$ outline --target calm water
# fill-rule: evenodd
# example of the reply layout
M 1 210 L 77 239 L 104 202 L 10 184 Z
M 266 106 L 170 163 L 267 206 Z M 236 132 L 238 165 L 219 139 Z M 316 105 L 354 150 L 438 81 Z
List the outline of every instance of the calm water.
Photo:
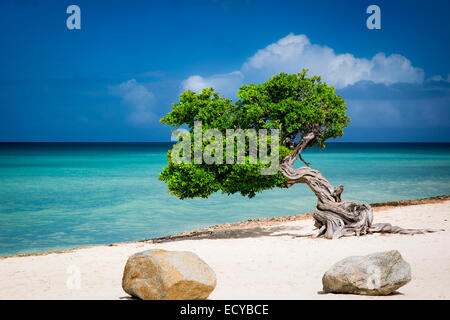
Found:
M 288 190 L 282 189 L 267 191 L 250 200 L 237 195 L 231 196 L 216 194 L 208 199 L 180 200 L 167 194 L 167 186 L 157 179 L 161 168 L 166 165 L 166 153 L 171 144 L 150 144 L 0 144 L 0 255 L 39 252 L 87 245 L 147 239 L 221 223 L 264 217 L 295 214 L 312 211 L 315 205 L 315 197 L 306 185 L 297 185 Z M 346 188 L 342 198 L 370 202 L 420 198 L 450 193 L 450 144 L 329 144 L 324 151 L 312 150 L 305 152 L 305 159 L 318 169 L 335 185 L 343 184 Z

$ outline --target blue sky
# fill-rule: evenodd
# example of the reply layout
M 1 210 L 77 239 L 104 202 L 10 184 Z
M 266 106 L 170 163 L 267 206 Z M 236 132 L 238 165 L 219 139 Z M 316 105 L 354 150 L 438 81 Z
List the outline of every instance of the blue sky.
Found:
M 232 98 L 242 83 L 260 82 L 279 72 L 297 72 L 307 66 L 313 73 L 322 75 L 325 81 L 335 86 L 346 102 L 352 120 L 341 141 L 437 141 L 450 141 L 450 22 L 447 18 L 450 7 L 450 1 L 272 1 L 100 1 L 59 1 L 17 0 L 0 3 L 0 141 L 170 141 L 170 130 L 159 123 L 159 118 L 167 113 L 184 89 L 198 90 L 210 85 Z M 81 30 L 68 30 L 66 26 L 66 7 L 76 3 L 81 9 Z M 366 7 L 376 3 L 381 9 L 381 30 L 369 30 L 366 26 Z

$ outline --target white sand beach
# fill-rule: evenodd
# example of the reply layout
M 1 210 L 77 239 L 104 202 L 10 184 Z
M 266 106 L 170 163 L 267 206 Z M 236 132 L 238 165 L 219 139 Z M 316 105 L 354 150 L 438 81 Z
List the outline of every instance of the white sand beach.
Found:
M 159 243 L 139 242 L 83 248 L 60 253 L 11 257 L 0 259 L 0 299 L 127 299 L 128 295 L 121 289 L 122 274 L 127 258 L 136 252 L 157 248 L 169 250 L 187 250 L 195 253 L 212 267 L 217 276 L 217 286 L 208 299 L 450 299 L 450 201 L 443 202 L 389 208 L 375 213 L 375 222 L 387 222 L 407 228 L 427 228 L 446 229 L 440 232 L 410 236 L 397 234 L 386 235 L 378 234 L 356 237 L 348 237 L 335 240 L 294 236 L 313 232 L 313 221 L 309 219 L 289 222 L 241 232 L 239 237 L 220 239 L 191 239 Z M 397 294 L 381 297 L 373 297 L 353 295 L 322 294 L 322 277 L 325 271 L 339 260 L 352 255 L 360 255 L 397 249 L 411 266 L 412 281 L 400 289 Z M 80 269 L 80 288 L 69 288 L 66 283 L 71 275 L 68 271 Z

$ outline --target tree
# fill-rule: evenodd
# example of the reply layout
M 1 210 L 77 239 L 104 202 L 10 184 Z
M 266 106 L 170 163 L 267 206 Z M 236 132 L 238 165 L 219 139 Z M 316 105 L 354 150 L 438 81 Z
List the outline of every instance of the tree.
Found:
M 262 84 L 243 85 L 239 90 L 237 95 L 239 99 L 235 102 L 222 96 L 212 88 L 203 89 L 199 95 L 189 90 L 181 94 L 179 102 L 172 105 L 173 109 L 169 114 L 161 119 L 162 123 L 175 127 L 187 126 L 187 132 L 182 141 L 194 139 L 194 126 L 197 120 L 202 123 L 202 133 L 211 128 L 223 133 L 228 129 L 280 129 L 280 138 L 279 147 L 275 150 L 279 156 L 278 171 L 271 175 L 262 175 L 260 169 L 269 166 L 260 159 L 253 163 L 247 146 L 244 156 L 245 161 L 241 164 L 211 163 L 193 163 L 189 161 L 182 163 L 174 163 L 172 156 L 177 144 L 168 153 L 168 166 L 163 169 L 159 179 L 166 182 L 170 193 L 182 199 L 187 198 L 206 197 L 218 191 L 228 194 L 240 193 L 251 198 L 258 192 L 276 187 L 289 188 L 298 183 L 306 183 L 317 197 L 317 206 L 313 216 L 318 230 L 317 236 L 332 238 L 351 235 L 361 235 L 374 232 L 399 233 L 413 234 L 427 232 L 432 230 L 403 229 L 385 223 L 373 225 L 373 211 L 369 204 L 340 200 L 344 186 L 334 187 L 318 170 L 312 169 L 302 156 L 303 150 L 316 146 L 322 149 L 328 139 L 340 137 L 351 119 L 346 115 L 345 101 L 336 93 L 334 88 L 321 81 L 321 76 L 307 77 L 307 69 L 297 74 L 280 73 Z M 301 167 L 293 168 L 297 158 L 305 164 Z M 202 153 L 209 147 L 207 142 L 201 141 Z M 258 149 L 266 142 L 258 139 Z M 189 156 L 183 150 L 180 155 Z M 233 148 L 233 158 L 237 151 Z

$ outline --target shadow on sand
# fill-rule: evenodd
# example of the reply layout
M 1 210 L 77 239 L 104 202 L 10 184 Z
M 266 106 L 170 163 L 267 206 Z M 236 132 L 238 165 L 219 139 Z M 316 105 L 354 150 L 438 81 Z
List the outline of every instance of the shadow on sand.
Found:
M 304 227 L 296 226 L 274 226 L 272 227 L 260 227 L 244 228 L 226 229 L 198 232 L 186 235 L 177 235 L 155 239 L 151 240 L 155 243 L 172 242 L 172 241 L 189 240 L 216 239 L 232 239 L 249 238 L 282 236 L 301 237 L 313 237 L 315 233 L 306 233 L 304 234 L 300 233 Z

